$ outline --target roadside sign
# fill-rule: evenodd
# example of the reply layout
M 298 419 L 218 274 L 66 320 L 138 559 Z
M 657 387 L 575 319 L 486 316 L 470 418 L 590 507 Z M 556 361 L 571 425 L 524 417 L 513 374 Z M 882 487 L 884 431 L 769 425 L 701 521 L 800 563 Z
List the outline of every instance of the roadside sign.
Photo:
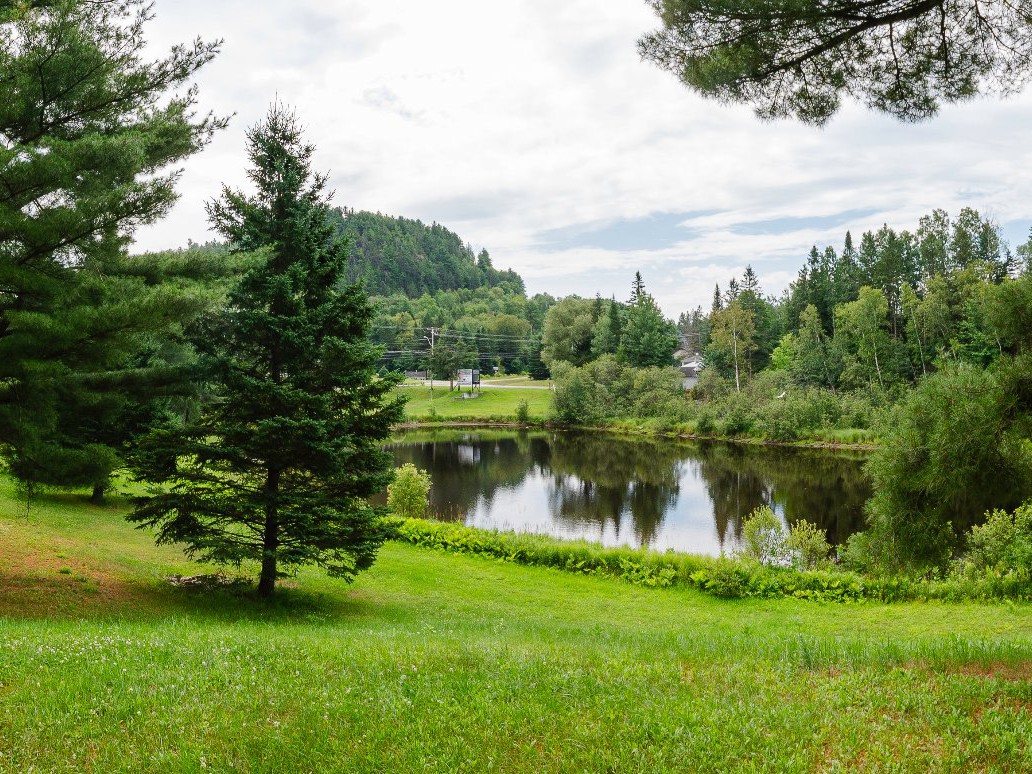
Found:
M 479 369 L 460 369 L 458 372 L 458 382 L 459 386 L 474 386 L 480 384 L 480 373 Z

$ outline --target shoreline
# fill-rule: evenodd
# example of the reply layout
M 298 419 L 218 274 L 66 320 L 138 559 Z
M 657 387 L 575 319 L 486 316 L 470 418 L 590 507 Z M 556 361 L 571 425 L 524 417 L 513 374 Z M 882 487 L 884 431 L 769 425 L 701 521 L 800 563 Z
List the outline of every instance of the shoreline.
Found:
M 522 423 L 506 420 L 493 421 L 484 418 L 463 420 L 431 421 L 417 419 L 407 420 L 394 426 L 393 431 L 402 430 L 445 428 L 499 428 L 520 430 L 543 429 L 578 431 L 598 431 L 621 435 L 640 436 L 680 440 L 728 443 L 753 446 L 770 446 L 784 448 L 797 448 L 836 451 L 856 451 L 872 453 L 880 447 L 876 444 L 839 442 L 828 440 L 779 441 L 761 438 L 713 436 L 674 431 L 650 430 L 646 428 L 635 428 L 612 425 L 593 426 L 571 425 L 549 421 Z

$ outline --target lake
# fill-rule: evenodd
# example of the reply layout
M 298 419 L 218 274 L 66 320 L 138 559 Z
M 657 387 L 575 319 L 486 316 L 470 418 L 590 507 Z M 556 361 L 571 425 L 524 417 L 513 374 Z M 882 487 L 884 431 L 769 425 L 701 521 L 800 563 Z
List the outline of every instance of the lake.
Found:
M 400 432 L 388 446 L 398 465 L 410 462 L 432 474 L 430 509 L 435 518 L 460 521 L 472 526 L 544 533 L 566 538 L 582 538 L 610 545 L 642 546 L 716 555 L 734 550 L 740 537 L 742 520 L 756 507 L 768 504 L 788 525 L 803 518 L 824 528 L 831 544 L 838 544 L 863 526 L 863 505 L 872 492 L 863 472 L 863 453 L 624 437 L 601 432 L 517 431 L 443 428 Z

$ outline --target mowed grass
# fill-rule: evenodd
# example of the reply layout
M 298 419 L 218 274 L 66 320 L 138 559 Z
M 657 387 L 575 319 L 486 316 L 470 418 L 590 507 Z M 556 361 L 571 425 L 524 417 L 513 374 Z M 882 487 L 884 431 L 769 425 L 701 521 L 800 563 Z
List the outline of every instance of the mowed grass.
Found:
M 390 545 L 351 588 L 305 570 L 268 606 L 239 591 L 202 592 L 173 588 L 162 580 L 170 572 L 206 572 L 122 522 L 123 503 L 97 509 L 70 495 L 37 502 L 28 517 L 8 486 L 0 497 L 0 771 L 732 771 L 1015 771 L 1032 769 L 1032 607 L 1025 605 L 824 605 L 790 600 L 725 602 L 690 591 L 641 589 L 622 582 Z
M 515 421 L 515 415 L 522 400 L 527 402 L 529 420 L 542 421 L 548 417 L 551 409 L 552 394 L 548 389 L 526 388 L 498 388 L 484 387 L 476 398 L 464 398 L 470 388 L 463 388 L 461 393 L 436 386 L 433 390 L 432 406 L 438 420 L 452 421 L 463 420 L 492 421 Z M 401 387 L 398 392 L 407 397 L 406 418 L 412 420 L 432 417 L 430 387 Z

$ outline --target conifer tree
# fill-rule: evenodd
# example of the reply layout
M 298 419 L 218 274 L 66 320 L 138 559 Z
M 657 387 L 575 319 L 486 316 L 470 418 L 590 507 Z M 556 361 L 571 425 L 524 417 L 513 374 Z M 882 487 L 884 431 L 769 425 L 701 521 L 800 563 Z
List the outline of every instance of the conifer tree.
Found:
M 640 272 L 636 272 L 633 284 L 632 302 L 628 308 L 625 321 L 620 336 L 620 356 L 629 364 L 636 367 L 658 367 L 671 365 L 674 353 L 679 342 L 675 325 L 664 317 L 653 297 L 646 291 Z
M 619 350 L 622 324 L 619 306 L 614 298 L 607 303 L 608 312 L 601 313 L 593 328 L 592 346 L 592 355 L 596 358 L 606 354 L 617 354 Z
M 639 40 L 639 52 L 698 93 L 723 101 L 751 104 L 759 115 L 766 118 L 793 116 L 807 123 L 824 124 L 838 109 L 847 94 L 873 108 L 911 122 L 934 115 L 943 103 L 963 101 L 985 92 L 1010 92 L 1028 82 L 1032 57 L 1032 19 L 1026 3 L 1011 0 L 855 0 L 647 0 L 660 17 L 662 27 Z
M 636 271 L 634 279 L 632 283 L 632 289 L 629 304 L 633 305 L 638 303 L 639 300 L 645 292 L 644 282 L 642 277 L 640 271 Z
M 248 132 L 249 177 L 257 192 L 253 196 L 225 188 L 221 200 L 209 204 L 210 220 L 236 251 L 262 251 L 265 260 L 244 274 L 224 309 L 206 319 L 195 342 L 207 366 L 213 397 L 196 423 L 156 433 L 137 462 L 141 477 L 161 484 L 160 490 L 139 502 L 130 520 L 157 529 L 159 542 L 184 542 L 189 555 L 221 563 L 260 562 L 259 594 L 269 598 L 283 569 L 313 563 L 346 580 L 371 565 L 386 534 L 380 511 L 366 500 L 391 482 L 392 464 L 380 445 L 402 414 L 400 399 L 390 397 L 396 381 L 376 377 L 376 365 L 382 351 L 367 341 L 373 311 L 361 285 L 342 285 L 350 248 L 329 223 L 325 178 L 310 171 L 314 147 L 305 143 L 296 117 L 276 104 L 262 123 Z
M 715 286 L 711 308 L 711 316 L 720 311 L 723 307 L 723 298 L 718 282 Z
M 176 376 L 144 351 L 204 306 L 198 297 L 180 293 L 125 255 L 135 227 L 159 219 L 174 202 L 175 164 L 201 148 L 224 122 L 219 118 L 194 116 L 195 93 L 187 81 L 218 51 L 218 44 L 201 43 L 176 47 L 167 57 L 149 62 L 143 32 L 151 7 L 142 0 L 107 3 L 55 0 L 44 3 L 7 3 L 0 14 L 0 422 L 0 440 L 14 474 L 30 482 L 100 486 L 117 463 L 122 437 L 112 437 L 113 418 L 128 404 L 168 388 Z M 167 96 L 179 88 L 182 96 Z
M 620 306 L 616 303 L 615 296 L 611 298 L 608 310 L 609 328 L 612 337 L 611 344 L 611 353 L 617 353 L 621 344 L 623 324 Z

